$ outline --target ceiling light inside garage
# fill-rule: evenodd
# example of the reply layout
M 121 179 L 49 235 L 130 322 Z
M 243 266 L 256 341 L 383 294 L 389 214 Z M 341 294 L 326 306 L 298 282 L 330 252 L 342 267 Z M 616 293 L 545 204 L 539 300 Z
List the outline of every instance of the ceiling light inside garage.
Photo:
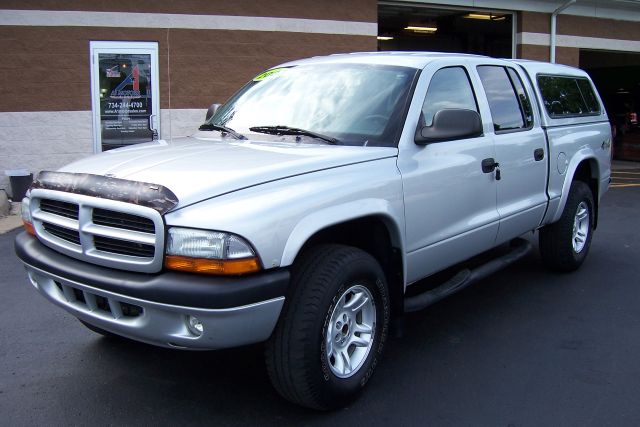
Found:
M 496 15 L 489 13 L 469 13 L 465 15 L 464 14 L 463 18 L 470 19 L 485 20 L 500 21 L 505 19 L 505 15 Z
M 429 33 L 427 34 L 433 33 L 437 31 L 437 27 L 435 26 L 416 26 L 410 25 L 404 28 L 404 30 L 405 30 L 417 33 Z

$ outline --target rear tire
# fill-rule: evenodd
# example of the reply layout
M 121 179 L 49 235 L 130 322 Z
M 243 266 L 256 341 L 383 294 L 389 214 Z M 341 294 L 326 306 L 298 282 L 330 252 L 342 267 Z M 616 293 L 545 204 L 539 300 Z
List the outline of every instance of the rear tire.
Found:
M 550 269 L 561 272 L 570 272 L 579 268 L 588 254 L 593 233 L 594 207 L 593 195 L 587 184 L 581 181 L 574 181 L 571 185 L 569 195 L 561 217 L 558 221 L 542 228 L 539 233 L 539 247 L 543 262 Z
M 267 344 L 266 360 L 269 376 L 276 390 L 287 400 L 306 407 L 321 410 L 335 409 L 345 406 L 359 395 L 373 373 L 381 355 L 388 332 L 390 313 L 389 295 L 384 274 L 377 261 L 369 254 L 356 248 L 339 245 L 324 245 L 309 249 L 292 268 L 291 292 L 286 301 L 276 329 Z

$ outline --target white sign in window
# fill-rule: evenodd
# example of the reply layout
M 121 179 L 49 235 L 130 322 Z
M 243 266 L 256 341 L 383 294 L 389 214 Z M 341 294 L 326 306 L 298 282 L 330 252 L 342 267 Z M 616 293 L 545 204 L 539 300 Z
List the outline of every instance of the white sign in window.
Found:
M 154 42 L 112 42 L 92 41 L 90 45 L 91 55 L 91 82 L 95 152 L 105 151 L 111 149 L 158 139 L 160 129 L 159 112 L 158 44 Z

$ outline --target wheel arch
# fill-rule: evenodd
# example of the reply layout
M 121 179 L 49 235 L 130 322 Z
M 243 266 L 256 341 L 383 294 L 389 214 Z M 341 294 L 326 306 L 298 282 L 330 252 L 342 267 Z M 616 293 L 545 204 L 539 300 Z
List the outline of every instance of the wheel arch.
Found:
M 293 264 L 307 249 L 318 245 L 332 243 L 355 247 L 368 253 L 376 259 L 385 273 L 389 289 L 393 318 L 401 314 L 403 310 L 405 263 L 403 255 L 403 235 L 399 224 L 387 213 L 379 212 L 345 218 L 341 221 L 324 223 L 321 226 L 311 218 L 298 226 L 287 243 L 281 265 L 285 266 Z
M 582 181 L 589 187 L 592 193 L 594 202 L 594 230 L 597 226 L 598 221 L 599 195 L 599 185 L 600 169 L 598 161 L 593 153 L 578 153 L 569 166 L 563 186 L 560 202 L 550 223 L 555 222 L 559 220 L 566 205 L 572 182 L 577 181 Z

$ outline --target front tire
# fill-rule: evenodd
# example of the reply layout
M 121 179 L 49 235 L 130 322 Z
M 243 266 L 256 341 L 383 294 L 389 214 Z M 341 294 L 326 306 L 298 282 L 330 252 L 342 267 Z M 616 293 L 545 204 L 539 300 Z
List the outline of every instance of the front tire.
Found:
M 552 270 L 562 272 L 570 272 L 579 268 L 588 254 L 592 237 L 594 220 L 594 202 L 592 193 L 587 184 L 581 181 L 574 181 L 571 185 L 569 195 L 561 217 L 557 222 L 546 226 L 541 229 L 539 235 L 539 243 L 540 251 L 544 264 Z
M 285 399 L 303 406 L 320 410 L 327 410 L 342 407 L 356 398 L 369 380 L 379 360 L 387 336 L 390 316 L 390 302 L 384 273 L 376 260 L 364 251 L 351 247 L 339 245 L 323 245 L 308 250 L 294 266 L 292 272 L 291 294 L 287 299 L 275 331 L 267 344 L 266 357 L 268 373 L 275 388 Z

